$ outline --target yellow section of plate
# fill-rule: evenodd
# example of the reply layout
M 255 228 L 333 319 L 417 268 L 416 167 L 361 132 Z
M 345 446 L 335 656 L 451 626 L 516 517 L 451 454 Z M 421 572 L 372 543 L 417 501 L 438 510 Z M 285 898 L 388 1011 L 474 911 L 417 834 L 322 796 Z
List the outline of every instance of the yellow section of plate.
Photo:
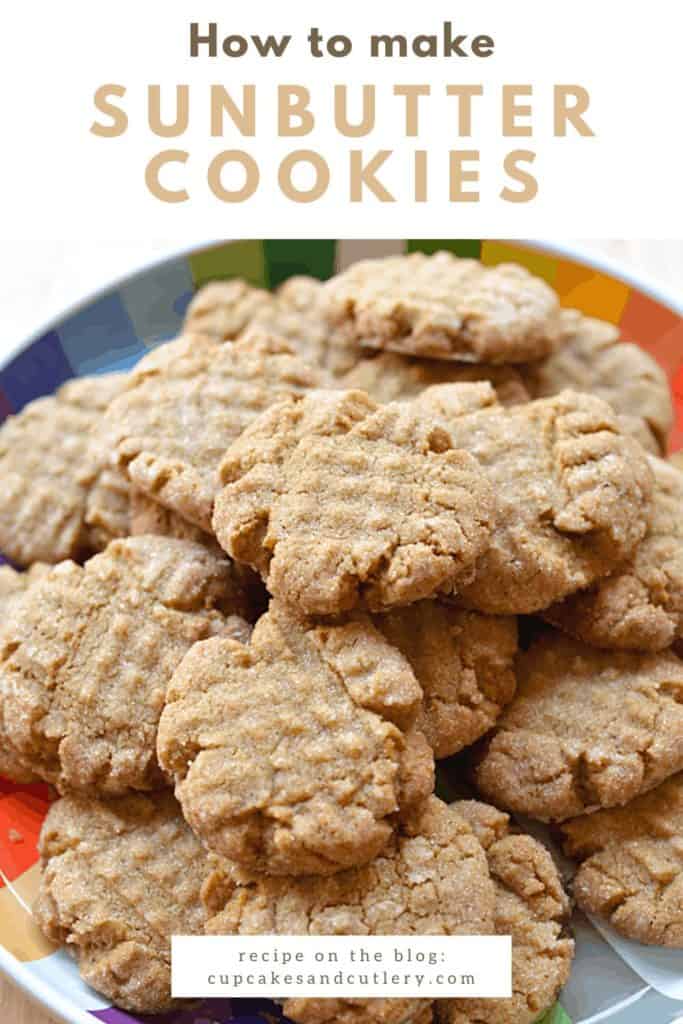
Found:
M 45 939 L 32 918 L 30 909 L 38 892 L 40 877 L 40 865 L 36 864 L 11 883 L 6 882 L 4 887 L 0 890 L 0 942 L 14 957 L 23 962 L 35 961 L 51 954 L 57 948 Z

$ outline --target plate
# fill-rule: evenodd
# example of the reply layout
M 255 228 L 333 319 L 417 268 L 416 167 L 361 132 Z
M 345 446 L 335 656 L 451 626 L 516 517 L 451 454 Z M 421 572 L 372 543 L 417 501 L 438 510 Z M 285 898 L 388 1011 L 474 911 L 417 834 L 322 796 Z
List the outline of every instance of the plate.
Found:
M 68 378 L 129 368 L 154 346 L 178 333 L 193 291 L 210 279 L 242 276 L 254 284 L 272 288 L 294 274 L 311 274 L 322 279 L 360 258 L 410 250 L 434 251 L 441 248 L 482 259 L 488 266 L 513 259 L 547 280 L 557 291 L 563 304 L 619 325 L 625 339 L 637 342 L 661 364 L 669 378 L 676 405 L 676 421 L 671 437 L 671 451 L 683 448 L 683 308 L 677 299 L 606 262 L 588 259 L 578 251 L 548 243 L 465 240 L 397 241 L 251 240 L 218 243 L 188 250 L 146 267 L 90 297 L 47 325 L 14 352 L 0 372 L 0 421 L 38 396 L 52 392 Z M 76 967 L 66 953 L 47 944 L 32 921 L 30 908 L 38 887 L 37 837 L 51 797 L 46 785 L 18 786 L 0 778 L 0 969 L 58 1019 L 73 1024 L 138 1024 L 142 1019 L 113 1008 L 80 981 Z M 561 1000 L 574 1024 L 597 1024 L 608 1019 L 615 1024 L 683 1024 L 683 1004 L 654 993 L 583 917 L 576 917 L 577 963 Z M 282 1016 L 274 1005 L 263 1001 L 213 1001 L 194 1008 L 152 1018 L 160 1024 L 270 1024 Z

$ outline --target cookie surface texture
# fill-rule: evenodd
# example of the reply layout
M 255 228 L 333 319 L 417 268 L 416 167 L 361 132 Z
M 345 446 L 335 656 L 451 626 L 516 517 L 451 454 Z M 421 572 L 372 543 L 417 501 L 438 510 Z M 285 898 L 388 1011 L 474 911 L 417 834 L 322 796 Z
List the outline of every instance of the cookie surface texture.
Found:
M 638 942 L 683 949 L 683 775 L 678 774 L 624 807 L 578 818 L 563 825 L 566 854 L 582 862 L 574 879 L 573 890 L 579 906 L 587 912 L 603 917 L 621 934 Z
M 482 793 L 501 807 L 545 821 L 561 820 L 603 807 L 622 805 L 683 768 L 683 661 L 669 651 L 653 654 L 599 651 L 548 629 L 517 660 L 517 695 L 502 715 L 474 767 L 475 780 Z
M 441 1000 L 436 1002 L 436 1018 L 439 1024 L 533 1024 L 556 1000 L 569 975 L 574 952 L 574 943 L 567 931 L 570 908 L 558 871 L 548 851 L 530 835 L 511 833 L 508 816 L 485 804 L 474 801 L 459 801 L 452 806 L 470 825 L 486 852 L 489 868 L 496 892 L 494 924 L 496 934 L 512 936 L 512 998 Z
M 481 611 L 504 614 L 535 612 L 606 575 L 630 554 L 647 531 L 653 480 L 645 454 L 634 440 L 621 434 L 611 408 L 599 399 L 570 391 L 510 408 L 501 408 L 488 384 L 456 384 L 428 389 L 413 403 L 430 411 L 449 433 L 455 446 L 474 454 L 492 484 L 496 501 L 496 522 L 490 546 L 479 561 L 474 583 L 461 589 L 462 602 Z
M 357 388 L 365 391 L 378 402 L 384 403 L 414 398 L 429 387 L 449 383 L 470 383 L 485 381 L 491 382 L 501 405 L 514 405 L 528 401 L 530 396 L 521 374 L 515 367 L 480 364 L 467 364 L 451 361 L 415 358 L 392 352 L 382 352 L 371 357 L 365 354 L 343 377 L 341 383 L 348 388 Z
M 448 757 L 473 743 L 493 726 L 504 708 L 513 698 L 515 690 L 514 660 L 517 649 L 517 626 L 515 617 L 491 616 L 458 609 L 438 601 L 424 601 L 373 617 L 374 623 L 390 643 L 399 649 L 410 664 L 423 691 L 422 707 L 418 719 L 418 725 L 438 758 Z
M 556 294 L 544 281 L 514 263 L 487 267 L 475 260 L 458 258 L 445 251 L 429 256 L 419 253 L 358 262 L 328 282 L 326 288 L 329 315 L 334 323 L 347 326 L 353 335 L 372 347 L 432 358 L 495 363 L 514 363 L 537 359 L 549 353 L 557 342 L 559 304 Z
M 673 424 L 673 409 L 668 380 L 663 370 L 646 351 L 634 344 L 621 341 L 619 329 L 610 323 L 584 316 L 575 310 L 564 310 L 561 315 L 563 342 L 547 359 L 523 371 L 523 377 L 533 397 L 551 396 L 568 387 L 577 391 L 594 394 L 608 402 L 619 416 L 622 429 L 638 439 L 648 451 L 659 456 L 666 451 L 667 436 Z
M 284 397 L 318 386 L 326 380 L 321 371 L 305 366 L 281 340 L 259 334 L 226 346 L 203 336 L 186 336 L 158 347 L 136 366 L 123 393 L 112 403 L 98 436 L 126 473 L 132 485 L 172 511 L 209 533 L 211 529 L 211 514 L 217 487 L 216 470 L 227 447 L 260 412 Z
M 36 399 L 17 414 L 7 418 L 0 428 L 0 479 L 3 485 L 3 495 L 0 504 L 0 551 L 17 564 L 27 566 L 37 561 L 55 563 L 63 559 L 85 557 L 100 546 L 101 538 L 93 537 L 85 520 L 92 490 L 98 486 L 101 472 L 106 469 L 106 452 L 93 443 L 93 430 L 110 400 L 123 386 L 124 375 L 112 374 L 66 382 L 53 396 Z M 114 529 L 122 530 L 119 514 Z
M 232 341 L 251 323 L 256 315 L 274 304 L 274 296 L 266 290 L 254 287 L 244 280 L 239 278 L 223 281 L 213 281 L 201 287 L 192 298 L 187 310 L 183 327 L 183 331 L 188 334 L 202 334 L 218 342 Z
M 163 782 L 155 753 L 156 733 L 167 685 L 178 662 L 193 643 L 223 629 L 224 617 L 217 609 L 230 582 L 229 566 L 198 545 L 159 537 L 140 537 L 116 541 L 81 567 L 71 562 L 62 563 L 32 585 L 4 625 L 0 650 L 0 747 L 9 749 L 27 770 L 63 789 L 116 796 L 130 789 L 151 789 Z
M 202 934 L 205 920 L 199 893 L 207 870 L 206 855 L 182 817 L 179 809 L 169 792 L 149 796 L 138 794 L 105 802 L 72 796 L 63 798 L 52 805 L 43 826 L 39 845 L 43 869 L 39 895 L 33 911 L 38 924 L 49 939 L 65 946 L 76 959 L 85 982 L 123 1009 L 143 1013 L 158 1012 L 171 1007 L 171 935 L 176 934 Z
M 472 457 L 453 447 L 446 432 L 426 415 L 413 412 L 412 407 L 397 402 L 381 408 L 362 392 L 333 391 L 279 404 L 258 420 L 227 452 L 219 471 L 224 486 L 216 501 L 213 524 L 218 541 L 231 556 L 259 570 L 271 593 L 308 614 L 332 615 L 361 605 L 377 611 L 444 592 L 451 592 L 472 578 L 476 561 L 489 543 L 493 499 L 487 479 Z
M 610 575 L 587 590 L 574 595 L 544 612 L 544 618 L 574 636 L 594 646 L 611 649 L 662 650 L 681 640 L 683 632 L 683 473 L 672 464 L 651 455 L 650 460 L 655 482 L 648 531 L 632 557 Z
M 422 809 L 405 820 L 385 850 L 370 864 L 327 877 L 310 876 L 298 879 L 256 878 L 236 880 L 226 862 L 217 861 L 203 891 L 208 915 L 207 932 L 211 934 L 452 935 L 492 932 L 495 895 L 484 852 L 463 817 L 433 796 Z M 431 1019 L 431 1004 L 427 1001 L 379 999 L 375 1000 L 325 1000 L 289 999 L 284 1006 L 285 1015 L 298 1024 L 335 1021 L 350 1024 L 402 1024 Z
M 425 799 L 433 788 L 433 759 L 424 737 L 412 728 L 423 696 L 407 661 L 363 618 L 338 626 L 312 626 L 272 603 L 270 611 L 258 621 L 248 646 L 220 636 L 194 646 L 173 675 L 160 725 L 158 747 L 160 763 L 176 781 L 176 793 L 188 821 L 208 847 L 251 869 L 279 875 L 326 874 L 368 861 L 379 853 L 393 835 L 395 814 Z

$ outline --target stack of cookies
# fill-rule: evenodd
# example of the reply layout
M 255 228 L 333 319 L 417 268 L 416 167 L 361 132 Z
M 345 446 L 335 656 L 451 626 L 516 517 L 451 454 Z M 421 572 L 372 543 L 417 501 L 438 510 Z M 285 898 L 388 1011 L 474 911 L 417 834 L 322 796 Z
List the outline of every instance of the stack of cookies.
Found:
M 48 937 L 69 947 L 89 983 L 124 1009 L 154 1013 L 170 1004 L 170 934 L 512 934 L 513 997 L 505 1000 L 289 999 L 283 1011 L 296 1024 L 530 1024 L 557 999 L 573 960 L 569 897 L 548 850 L 518 824 L 527 817 L 558 826 L 577 871 L 569 891 L 580 905 L 640 942 L 683 947 L 683 624 L 683 473 L 663 458 L 672 413 L 666 378 L 650 358 L 607 325 L 560 308 L 552 288 L 515 264 L 490 268 L 440 252 L 358 263 L 326 283 L 294 277 L 273 295 L 238 281 L 210 284 L 193 299 L 182 336 L 152 351 L 129 375 L 80 380 L 27 407 L 0 428 L 0 549 L 26 572 L 0 571 L 0 772 L 17 781 L 47 780 L 58 792 L 41 834 L 43 877 L 35 918 Z M 435 760 L 449 759 L 460 799 L 448 804 L 435 796 Z

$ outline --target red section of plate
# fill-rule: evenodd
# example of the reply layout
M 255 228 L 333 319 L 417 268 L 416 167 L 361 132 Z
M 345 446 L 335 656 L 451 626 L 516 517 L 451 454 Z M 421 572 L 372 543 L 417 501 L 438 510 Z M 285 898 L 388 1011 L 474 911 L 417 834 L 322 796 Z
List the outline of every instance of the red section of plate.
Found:
M 49 786 L 42 784 L 18 786 L 0 777 L 0 866 L 6 879 L 11 882 L 35 864 L 38 860 L 37 843 L 41 827 L 50 802 Z M 0 886 L 5 884 L 0 876 Z

